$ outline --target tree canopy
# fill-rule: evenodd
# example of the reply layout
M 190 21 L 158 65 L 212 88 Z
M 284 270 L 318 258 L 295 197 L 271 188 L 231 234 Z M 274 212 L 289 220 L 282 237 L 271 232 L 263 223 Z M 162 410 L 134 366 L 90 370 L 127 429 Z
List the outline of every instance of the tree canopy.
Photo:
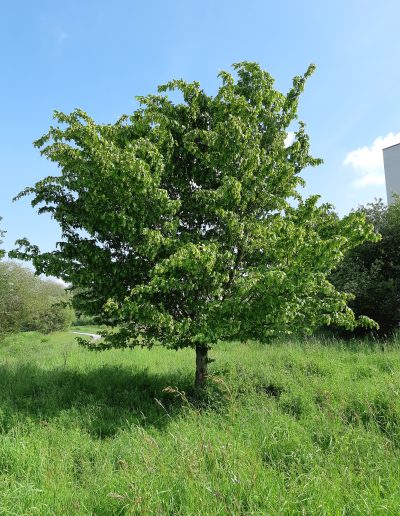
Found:
M 171 348 L 194 347 L 197 353 L 197 384 L 206 378 L 207 350 L 218 340 L 245 339 L 267 340 L 279 334 L 309 333 L 319 325 L 333 323 L 351 328 L 358 324 L 371 324 L 365 317 L 357 320 L 347 306 L 348 294 L 338 292 L 326 278 L 347 250 L 374 236 L 361 214 L 352 214 L 340 220 L 328 204 L 318 205 L 318 195 L 303 199 L 298 188 L 305 184 L 299 173 L 306 167 L 318 165 L 322 161 L 311 156 L 304 124 L 296 121 L 299 98 L 314 67 L 310 66 L 304 75 L 295 77 L 290 91 L 285 95 L 275 89 L 272 77 L 255 63 L 243 62 L 233 65 L 235 73 L 220 72 L 221 85 L 216 96 L 208 96 L 197 83 L 174 80 L 158 88 L 158 94 L 139 97 L 140 106 L 132 115 L 124 116 L 112 124 L 98 124 L 79 108 L 70 114 L 55 112 L 56 125 L 35 143 L 42 154 L 60 167 L 60 174 L 45 178 L 19 195 L 33 195 L 32 205 L 39 207 L 39 213 L 49 212 L 62 228 L 62 238 L 54 251 L 44 253 L 25 239 L 19 241 L 19 249 L 13 256 L 32 260 L 37 272 L 58 276 L 73 285 L 75 306 L 78 310 L 118 329 L 108 335 L 99 348 L 162 344 Z M 296 126 L 294 141 L 288 147 L 285 141 L 294 122 Z M 182 99 L 175 102 L 168 95 L 172 91 Z

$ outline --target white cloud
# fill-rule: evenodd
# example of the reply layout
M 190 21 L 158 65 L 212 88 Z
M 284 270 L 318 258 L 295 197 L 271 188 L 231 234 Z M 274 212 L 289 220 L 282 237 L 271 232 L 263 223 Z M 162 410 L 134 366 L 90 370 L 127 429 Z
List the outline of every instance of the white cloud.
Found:
M 352 183 L 354 186 L 358 188 L 362 188 L 367 186 L 371 186 L 375 185 L 376 186 L 385 184 L 385 179 L 384 174 L 376 174 L 372 173 L 366 175 L 361 178 L 356 180 Z
M 352 185 L 357 188 L 363 188 L 369 186 L 377 186 L 384 185 L 385 183 L 382 149 L 400 143 L 400 133 L 390 133 L 383 137 L 377 137 L 370 146 L 365 146 L 354 150 L 348 153 L 343 163 L 345 165 L 351 165 L 359 177 L 353 181 Z
M 294 142 L 295 138 L 295 133 L 288 130 L 287 135 L 284 141 L 285 148 L 289 147 Z

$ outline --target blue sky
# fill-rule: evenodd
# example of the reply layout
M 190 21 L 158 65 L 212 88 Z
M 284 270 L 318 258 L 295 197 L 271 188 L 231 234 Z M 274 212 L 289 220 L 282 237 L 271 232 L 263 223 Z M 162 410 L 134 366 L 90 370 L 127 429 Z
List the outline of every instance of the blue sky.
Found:
M 293 76 L 303 73 L 312 61 L 318 67 L 308 83 L 300 105 L 299 116 L 306 123 L 314 156 L 324 158 L 324 165 L 303 173 L 307 183 L 305 194 L 319 193 L 324 201 L 333 203 L 341 216 L 353 208 L 379 197 L 386 199 L 381 148 L 400 141 L 400 113 L 399 90 L 400 78 L 398 29 L 400 21 L 400 1 L 383 0 L 379 3 L 367 0 L 328 1 L 202 0 L 93 1 L 89 0 L 2 2 L 0 22 L 0 41 L 2 74 L 0 104 L 0 214 L 3 218 L 2 227 L 7 230 L 4 247 L 11 249 L 15 240 L 25 236 L 45 250 L 51 250 L 59 238 L 58 226 L 46 216 L 37 216 L 27 199 L 12 204 L 11 199 L 22 189 L 54 171 L 54 165 L 45 162 L 31 142 L 45 133 L 51 123 L 53 109 L 68 112 L 79 106 L 100 122 L 113 122 L 119 115 L 135 110 L 135 96 L 155 92 L 157 85 L 174 78 L 199 81 L 208 93 L 213 94 L 218 88 L 217 72 L 240 60 L 257 61 L 275 77 L 277 89 L 287 92 Z

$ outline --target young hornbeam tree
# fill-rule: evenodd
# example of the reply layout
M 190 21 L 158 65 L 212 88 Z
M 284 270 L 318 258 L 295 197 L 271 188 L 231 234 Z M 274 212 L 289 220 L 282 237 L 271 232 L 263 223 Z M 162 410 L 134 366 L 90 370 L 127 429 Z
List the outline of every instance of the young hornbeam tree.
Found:
M 309 140 L 303 123 L 299 122 L 292 143 L 288 145 L 288 129 L 297 118 L 298 101 L 306 80 L 315 69 L 311 65 L 303 76 L 295 77 L 287 96 L 275 90 L 272 77 L 256 63 L 243 62 L 234 65 L 235 74 L 219 73 L 222 83 L 215 97 L 207 95 L 197 82 L 173 81 L 158 88 L 158 94 L 139 97 L 140 107 L 131 115 L 121 117 L 115 124 L 98 124 L 80 109 L 66 115 L 55 111 L 56 126 L 35 143 L 45 157 L 58 164 L 61 174 L 45 178 L 17 196 L 33 195 L 32 206 L 39 206 L 39 213 L 49 212 L 61 227 L 62 238 L 54 251 L 43 253 L 25 239 L 18 241 L 19 247 L 13 254 L 19 258 L 32 260 L 37 272 L 59 277 L 73 286 L 75 308 L 114 328 L 96 348 L 149 346 L 160 344 L 172 349 L 191 347 L 196 351 L 196 388 L 202 387 L 207 379 L 208 351 L 219 340 L 255 339 L 265 341 L 280 334 L 309 333 L 320 325 L 333 323 L 348 328 L 374 324 L 367 318 L 356 319 L 346 303 L 349 296 L 337 291 L 326 278 L 347 250 L 375 236 L 360 214 L 352 214 L 340 220 L 328 205 L 317 206 L 318 196 L 302 199 L 297 188 L 305 183 L 299 174 L 306 167 L 322 163 L 309 154 Z M 168 91 L 180 91 L 182 102 L 175 102 L 168 97 Z

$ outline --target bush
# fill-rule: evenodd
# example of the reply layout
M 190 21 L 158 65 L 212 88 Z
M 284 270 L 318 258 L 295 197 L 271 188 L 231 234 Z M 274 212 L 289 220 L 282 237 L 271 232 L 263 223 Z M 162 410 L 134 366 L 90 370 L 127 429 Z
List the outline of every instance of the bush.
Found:
M 61 285 L 49 280 L 44 280 L 34 275 L 32 271 L 13 262 L 1 262 L 0 267 L 0 326 L 2 334 L 23 331 L 38 331 L 45 333 L 64 329 L 71 324 L 74 316 L 72 309 L 68 306 L 69 296 Z
M 349 304 L 357 315 L 366 315 L 378 322 L 380 328 L 376 333 L 380 336 L 389 336 L 399 327 L 400 319 L 400 200 L 398 197 L 393 205 L 387 206 L 381 200 L 359 207 L 357 211 L 364 214 L 369 222 L 373 224 L 376 232 L 381 234 L 381 241 L 364 243 L 348 252 L 344 259 L 332 276 L 331 280 L 337 289 L 352 293 L 355 297 Z M 357 329 L 358 333 L 368 331 Z

